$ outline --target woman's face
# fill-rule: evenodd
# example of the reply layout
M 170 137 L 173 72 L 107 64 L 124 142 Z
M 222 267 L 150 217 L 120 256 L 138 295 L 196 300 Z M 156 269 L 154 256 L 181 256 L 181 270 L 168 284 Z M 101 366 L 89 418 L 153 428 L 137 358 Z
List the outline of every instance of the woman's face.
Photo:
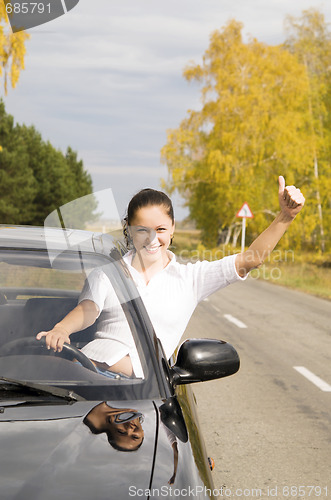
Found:
M 113 443 L 125 450 L 131 451 L 137 449 L 144 439 L 144 432 L 139 417 L 126 421 L 121 422 L 118 418 L 120 416 L 128 413 L 137 413 L 136 410 L 126 408 L 122 409 L 109 407 L 104 401 L 90 411 L 86 418 L 87 425 L 92 424 L 93 427 L 97 434 L 104 432 L 107 433 L 109 442 Z
M 113 416 L 109 418 L 108 427 L 108 433 L 111 440 L 123 449 L 132 450 L 136 449 L 142 442 L 144 438 L 144 432 L 142 428 L 141 424 L 138 418 L 121 424 L 116 423 Z
M 138 209 L 129 227 L 135 249 L 139 254 L 141 258 L 147 262 L 153 262 L 166 257 L 166 252 L 170 244 L 174 231 L 174 225 L 164 206 L 160 205 L 153 205 Z

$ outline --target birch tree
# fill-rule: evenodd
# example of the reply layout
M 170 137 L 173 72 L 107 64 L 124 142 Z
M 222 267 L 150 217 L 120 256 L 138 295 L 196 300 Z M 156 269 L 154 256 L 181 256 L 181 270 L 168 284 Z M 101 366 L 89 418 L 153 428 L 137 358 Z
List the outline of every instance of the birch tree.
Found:
M 304 66 L 298 59 L 282 46 L 269 46 L 251 37 L 246 44 L 242 36 L 242 24 L 232 19 L 223 29 L 212 32 L 209 46 L 205 53 L 201 64 L 191 63 L 184 71 L 184 77 L 189 81 L 197 82 L 201 88 L 201 109 L 189 111 L 179 127 L 168 131 L 166 144 L 161 151 L 162 159 L 168 165 L 169 178 L 163 185 L 170 191 L 177 189 L 185 198 L 191 217 L 202 231 L 204 244 L 215 246 L 220 231 L 232 227 L 235 221 L 235 215 L 243 202 L 247 201 L 255 215 L 248 237 L 252 238 L 263 229 L 278 210 L 277 189 L 277 176 L 283 173 L 288 184 L 302 181 L 313 158 L 311 149 L 307 145 L 307 128 L 308 112 L 302 111 L 307 109 L 308 84 Z
M 26 52 L 25 42 L 29 37 L 29 35 L 23 31 L 16 33 L 12 33 L 5 7 L 5 2 L 1 1 L 0 4 L 0 76 L 2 76 L 4 80 L 4 88 L 5 94 L 7 94 L 8 88 L 8 80 L 13 88 L 15 87 L 18 81 L 20 73 L 24 68 L 24 59 Z
M 308 83 L 309 92 L 307 105 L 309 114 L 310 146 L 312 152 L 311 171 L 313 175 L 311 186 L 312 193 L 316 196 L 315 211 L 319 224 L 314 228 L 313 235 L 319 233 L 319 244 L 321 251 L 325 252 L 326 240 L 325 227 L 330 227 L 331 223 L 331 178 L 330 174 L 331 166 L 331 33 L 322 13 L 314 9 L 304 10 L 300 19 L 289 15 L 286 19 L 286 29 L 288 37 L 285 45 L 291 53 L 295 54 L 305 67 L 305 77 Z

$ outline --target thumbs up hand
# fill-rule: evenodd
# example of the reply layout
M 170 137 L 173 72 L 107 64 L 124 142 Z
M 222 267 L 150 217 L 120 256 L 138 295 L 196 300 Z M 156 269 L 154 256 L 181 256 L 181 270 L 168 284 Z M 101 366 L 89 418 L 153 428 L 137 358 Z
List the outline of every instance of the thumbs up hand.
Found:
M 283 176 L 279 176 L 278 180 L 279 182 L 279 189 L 278 193 L 281 212 L 289 219 L 294 219 L 296 215 L 300 212 L 304 205 L 305 199 L 300 190 L 294 186 L 285 186 L 285 180 Z
M 300 190 L 294 186 L 285 186 L 285 180 L 283 176 L 279 176 L 278 180 L 279 184 L 279 196 L 280 212 L 272 222 L 251 244 L 247 250 L 237 255 L 235 262 L 236 269 L 239 275 L 243 277 L 252 269 L 259 267 L 270 254 L 295 217 L 301 210 L 305 202 L 305 199 Z

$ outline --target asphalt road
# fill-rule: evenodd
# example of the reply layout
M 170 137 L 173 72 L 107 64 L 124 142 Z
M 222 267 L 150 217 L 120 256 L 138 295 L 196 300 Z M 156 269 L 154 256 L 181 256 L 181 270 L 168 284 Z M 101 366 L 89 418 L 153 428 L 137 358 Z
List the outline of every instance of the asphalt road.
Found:
M 241 359 L 240 372 L 228 378 L 192 385 L 198 404 L 198 411 L 208 453 L 215 460 L 214 483 L 220 498 L 331 498 L 331 302 L 281 287 L 249 278 L 244 283 L 237 283 L 216 293 L 199 305 L 186 331 L 186 336 L 224 339 L 234 345 L 238 351 Z M 320 378 L 317 385 L 293 367 L 303 367 Z M 244 324 L 232 323 L 238 319 Z

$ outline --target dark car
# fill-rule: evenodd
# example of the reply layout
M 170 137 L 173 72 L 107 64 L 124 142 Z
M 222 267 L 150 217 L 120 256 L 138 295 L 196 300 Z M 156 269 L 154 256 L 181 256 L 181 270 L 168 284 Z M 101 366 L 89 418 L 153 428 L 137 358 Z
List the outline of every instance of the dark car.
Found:
M 131 277 L 121 258 L 123 251 L 121 244 L 108 234 L 62 229 L 0 226 L 0 469 L 1 499 L 48 500 L 92 500 L 143 498 L 213 498 L 213 486 L 208 460 L 198 425 L 193 394 L 187 384 L 224 377 L 235 373 L 239 367 L 239 356 L 229 343 L 208 339 L 188 339 L 179 348 L 176 361 L 166 359 L 144 306 Z M 94 338 L 96 325 L 71 335 L 71 341 L 59 354 L 47 349 L 44 342 L 36 340 L 36 333 L 50 329 L 75 306 L 83 286 L 91 271 L 100 266 L 105 271 L 122 307 L 134 344 L 139 368 L 133 378 L 114 372 L 112 379 L 99 372 L 80 349 Z

